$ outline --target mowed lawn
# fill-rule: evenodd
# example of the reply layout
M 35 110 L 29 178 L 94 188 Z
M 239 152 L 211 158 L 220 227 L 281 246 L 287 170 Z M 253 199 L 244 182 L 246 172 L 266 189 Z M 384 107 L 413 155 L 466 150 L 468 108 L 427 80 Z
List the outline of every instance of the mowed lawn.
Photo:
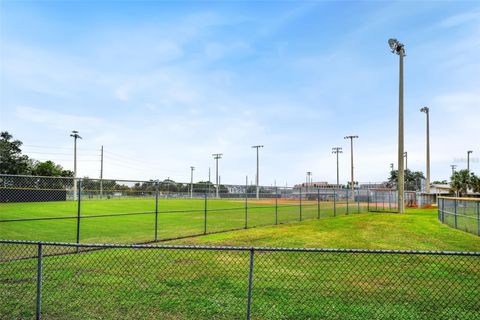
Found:
M 256 200 L 250 199 L 245 204 L 245 199 L 224 200 L 220 199 L 208 199 L 205 224 L 205 199 L 158 199 L 158 240 L 202 234 L 206 229 L 207 233 L 258 226 L 295 221 L 328 217 L 336 214 L 341 215 L 347 213 L 345 204 L 339 203 L 335 206 L 330 202 L 303 201 L 300 207 L 299 200 L 275 199 Z M 128 198 L 130 199 L 82 200 L 80 208 L 80 243 L 137 243 L 153 241 L 155 237 L 155 213 L 156 207 L 154 198 Z M 16 203 L 0 204 L 0 220 L 23 219 L 47 219 L 45 220 L 35 220 L 0 222 L 0 239 L 32 240 L 39 241 L 76 242 L 78 204 L 73 201 L 56 202 Z M 352 213 L 364 212 L 366 207 L 355 205 L 349 207 Z
M 418 250 L 449 251 L 480 251 L 480 237 L 442 224 L 437 218 L 437 209 L 406 209 L 406 214 L 378 213 L 364 213 L 360 215 L 347 215 L 284 225 L 258 228 L 220 234 L 214 234 L 192 239 L 184 239 L 168 242 L 176 244 L 190 244 L 213 245 L 289 247 L 305 248 L 348 248 L 371 249 Z
M 253 319 L 370 319 L 379 318 L 412 319 L 478 319 L 480 315 L 480 260 L 478 256 L 464 256 L 313 252 L 255 252 L 254 261 L 251 314 Z M 162 249 L 138 249 L 118 248 L 43 258 L 42 316 L 47 319 L 112 319 L 245 319 L 246 312 L 250 252 Z M 168 244 L 259 246 L 443 250 L 454 251 L 480 251 L 480 238 L 438 223 L 435 210 L 408 210 L 407 214 L 368 213 L 257 228 L 172 241 Z M 34 317 L 37 259 L 0 262 L 0 309 L 5 319 Z M 36 246 L 2 245 L 0 252 L 7 257 L 20 251 L 35 252 Z M 64 248 L 46 246 L 45 251 L 49 253 L 63 252 Z

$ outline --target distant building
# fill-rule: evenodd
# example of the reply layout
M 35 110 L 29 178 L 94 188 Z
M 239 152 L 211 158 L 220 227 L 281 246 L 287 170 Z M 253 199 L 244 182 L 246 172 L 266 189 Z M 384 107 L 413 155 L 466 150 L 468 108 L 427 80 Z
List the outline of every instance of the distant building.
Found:
M 382 182 L 380 183 L 368 183 L 360 184 L 359 189 L 364 189 L 362 190 L 369 189 L 393 189 L 389 187 L 387 182 Z
M 449 184 L 431 184 L 430 191 L 431 194 L 445 194 L 443 195 L 451 194 L 452 192 Z
M 337 185 L 335 184 L 330 184 L 327 182 L 322 181 L 320 182 L 315 182 L 307 183 L 305 182 L 301 184 L 298 184 L 294 185 L 294 189 L 305 188 L 312 188 L 327 189 L 344 188 L 345 186 L 341 184 L 337 187 Z

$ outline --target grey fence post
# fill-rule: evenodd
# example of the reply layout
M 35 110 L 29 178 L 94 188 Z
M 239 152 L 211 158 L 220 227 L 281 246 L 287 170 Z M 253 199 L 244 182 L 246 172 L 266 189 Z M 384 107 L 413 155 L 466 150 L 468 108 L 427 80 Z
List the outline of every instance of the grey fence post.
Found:
M 302 221 L 302 189 L 300 186 L 299 197 L 299 210 L 300 208 L 299 217 L 300 221 Z
M 80 243 L 80 230 L 81 210 L 81 189 L 82 181 L 83 180 L 79 179 L 77 185 L 77 220 L 76 239 L 76 243 Z M 77 251 L 78 253 L 79 249 L 77 246 Z
M 245 224 L 244 228 L 247 229 L 248 227 L 248 176 L 246 179 L 245 200 Z
M 349 213 L 349 190 L 347 187 L 346 192 L 346 202 L 347 208 L 346 215 L 350 214 Z
M 367 189 L 367 211 L 370 212 L 370 191 L 371 190 Z
M 360 213 L 360 189 L 357 189 L 357 213 Z
M 478 201 L 476 202 L 477 212 L 477 235 L 480 236 L 480 201 Z
M 155 184 L 156 188 L 155 189 L 155 241 L 158 241 L 158 208 L 159 192 L 159 188 L 158 181 L 156 181 Z
M 445 222 L 445 209 L 446 211 L 445 206 L 445 199 L 442 199 L 443 204 L 442 205 L 443 210 L 442 213 L 442 222 L 446 223 Z M 448 206 L 448 202 L 447 200 L 447 204 Z
M 42 243 L 38 243 L 38 249 L 37 253 L 38 257 L 37 262 L 37 280 L 36 301 L 36 319 L 38 320 L 40 319 L 41 311 L 41 303 L 42 283 L 42 264 L 43 252 Z
M 389 211 L 391 211 L 391 191 L 388 191 L 388 197 L 389 207 Z
M 336 189 L 334 189 L 333 197 L 334 203 L 334 217 L 336 217 Z
M 254 250 L 253 247 L 250 251 L 249 276 L 247 302 L 247 320 L 251 319 L 251 308 L 252 294 L 253 280 L 254 260 Z
M 320 189 L 317 188 L 317 219 L 320 219 Z
M 458 200 L 454 199 L 454 223 L 456 229 L 457 227 L 457 201 Z
M 207 187 L 205 187 L 204 202 L 204 234 L 207 234 Z M 209 183 L 208 185 L 208 192 L 209 190 Z M 206 185 L 208 184 L 206 183 L 205 183 Z
M 276 220 L 275 224 L 278 224 L 278 187 L 275 187 L 275 222 Z

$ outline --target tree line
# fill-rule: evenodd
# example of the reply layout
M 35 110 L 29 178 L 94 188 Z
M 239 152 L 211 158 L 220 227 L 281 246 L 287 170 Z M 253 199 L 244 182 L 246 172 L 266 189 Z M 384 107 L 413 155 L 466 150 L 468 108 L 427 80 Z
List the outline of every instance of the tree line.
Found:
M 73 171 L 64 169 L 61 165 L 57 164 L 50 160 L 42 162 L 29 157 L 23 154 L 21 147 L 23 144 L 20 140 L 14 139 L 10 133 L 6 131 L 2 131 L 0 134 L 0 174 L 25 175 L 50 176 L 73 177 Z

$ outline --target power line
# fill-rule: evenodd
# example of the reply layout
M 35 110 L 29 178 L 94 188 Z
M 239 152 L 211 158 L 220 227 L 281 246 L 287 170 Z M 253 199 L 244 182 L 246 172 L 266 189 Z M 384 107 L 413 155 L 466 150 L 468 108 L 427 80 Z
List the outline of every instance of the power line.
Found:
M 22 147 L 27 147 L 45 149 L 62 149 L 71 150 L 71 147 L 50 146 L 48 146 L 30 145 L 23 144 Z M 77 150 L 83 150 L 98 151 L 98 149 L 88 148 L 77 148 Z

